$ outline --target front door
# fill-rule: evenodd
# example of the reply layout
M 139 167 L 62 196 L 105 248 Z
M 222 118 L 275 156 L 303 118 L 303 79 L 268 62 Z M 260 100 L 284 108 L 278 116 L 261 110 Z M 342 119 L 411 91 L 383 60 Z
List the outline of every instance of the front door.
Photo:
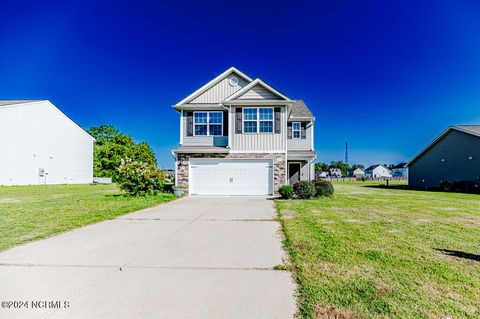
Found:
M 300 170 L 301 166 L 300 163 L 289 163 L 288 168 L 289 184 L 292 185 L 300 181 Z

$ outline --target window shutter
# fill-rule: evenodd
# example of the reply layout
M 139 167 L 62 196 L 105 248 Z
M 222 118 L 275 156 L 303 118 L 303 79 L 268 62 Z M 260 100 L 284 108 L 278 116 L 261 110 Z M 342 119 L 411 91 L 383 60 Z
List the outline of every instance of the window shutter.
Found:
M 236 119 L 236 131 L 235 129 L 236 134 L 241 134 L 242 132 L 242 108 L 237 108 L 235 109 Z
M 281 109 L 278 107 L 277 106 L 274 110 L 274 130 L 275 134 L 277 134 L 281 133 Z
M 301 123 L 301 139 L 306 139 L 306 123 Z
M 224 111 L 223 114 L 223 136 L 228 136 L 228 124 L 229 124 L 228 120 L 228 116 L 229 112 L 228 111 Z
M 187 136 L 193 136 L 193 112 L 191 111 L 187 111 Z
M 288 139 L 292 139 L 292 124 L 293 123 L 289 122 L 287 124 L 287 137 Z

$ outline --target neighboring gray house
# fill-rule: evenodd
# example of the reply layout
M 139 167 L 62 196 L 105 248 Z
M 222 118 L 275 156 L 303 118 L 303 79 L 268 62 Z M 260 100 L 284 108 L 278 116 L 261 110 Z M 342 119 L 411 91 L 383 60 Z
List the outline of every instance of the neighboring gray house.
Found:
M 279 186 L 303 180 L 310 180 L 314 178 L 314 162 L 316 158 L 313 145 L 314 117 L 303 101 L 291 99 L 261 80 L 252 78 L 233 67 L 224 72 L 178 103 L 174 107 L 180 114 L 180 145 L 173 150 L 176 163 L 176 186 L 193 195 L 269 195 L 276 194 Z
M 382 165 L 378 164 L 368 167 L 365 171 L 365 176 L 373 178 L 385 178 L 392 177 L 392 173 L 391 170 Z
M 480 182 L 480 125 L 465 125 L 461 126 L 450 126 L 411 160 L 407 164 L 409 171 L 408 176 L 409 186 L 418 187 L 439 188 L 443 182 L 453 183 L 454 182 Z
M 393 178 L 394 177 L 408 177 L 408 168 L 406 165 L 406 163 L 401 163 L 391 168 Z

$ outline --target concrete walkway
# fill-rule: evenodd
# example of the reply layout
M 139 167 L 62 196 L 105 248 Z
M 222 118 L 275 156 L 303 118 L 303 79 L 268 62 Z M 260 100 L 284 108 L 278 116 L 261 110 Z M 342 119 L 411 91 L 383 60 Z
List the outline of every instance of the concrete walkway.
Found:
M 28 306 L 3 303 L 0 309 L 0 318 L 177 318 L 292 318 L 296 310 L 294 295 L 295 286 L 289 272 L 271 270 L 275 265 L 281 264 L 284 256 L 281 246 L 280 225 L 273 220 L 274 214 L 273 201 L 258 197 L 187 197 L 179 200 L 65 233 L 51 238 L 31 243 L 0 253 L 0 301 L 15 301 L 26 302 Z

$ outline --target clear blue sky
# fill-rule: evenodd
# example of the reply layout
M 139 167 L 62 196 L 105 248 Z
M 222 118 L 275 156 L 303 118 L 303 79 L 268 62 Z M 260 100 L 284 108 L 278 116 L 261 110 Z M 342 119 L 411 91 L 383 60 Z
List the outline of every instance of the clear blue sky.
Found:
M 169 150 L 178 144 L 178 116 L 171 106 L 230 66 L 235 66 L 252 77 L 260 77 L 292 98 L 305 100 L 316 116 L 315 145 L 319 161 L 343 160 L 345 140 L 350 143 L 350 163 L 387 163 L 407 160 L 447 126 L 453 124 L 480 124 L 480 5 L 474 1 L 175 1 L 163 4 L 152 1 L 2 1 L 0 25 L 0 99 L 49 99 L 70 117 L 84 127 L 103 124 L 113 124 L 136 140 L 149 142 L 156 152 L 160 168 L 174 167 Z

